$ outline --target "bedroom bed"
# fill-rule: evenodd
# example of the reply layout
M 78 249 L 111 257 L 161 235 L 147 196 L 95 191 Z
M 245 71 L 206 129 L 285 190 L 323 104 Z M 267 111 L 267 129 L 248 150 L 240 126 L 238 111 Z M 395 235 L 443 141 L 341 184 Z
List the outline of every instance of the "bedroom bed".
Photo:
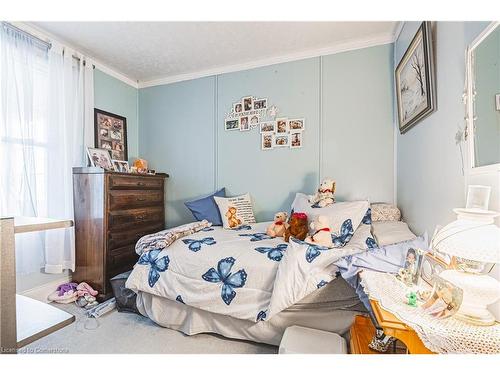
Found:
M 145 292 L 138 292 L 137 301 L 137 307 L 141 314 L 149 318 L 161 326 L 177 330 L 189 335 L 194 335 L 200 333 L 215 333 L 230 338 L 254 341 L 278 346 L 286 328 L 295 325 L 333 332 L 344 335 L 348 332 L 356 315 L 368 312 L 353 289 L 342 277 L 338 277 L 323 288 L 317 290 L 290 307 L 278 313 L 268 321 L 254 322 L 219 314 L 213 313 Z
M 345 215 L 338 223 L 354 223 L 343 247 L 329 248 L 308 244 L 292 238 L 288 244 L 281 238 L 271 238 L 265 234 L 269 222 L 244 225 L 236 229 L 225 229 L 221 227 L 212 227 L 205 220 L 143 237 L 135 248 L 140 257 L 125 286 L 137 293 L 137 307 L 140 313 L 162 326 L 178 330 L 188 335 L 203 333 L 216 333 L 229 338 L 249 340 L 278 346 L 286 327 L 296 325 L 328 331 L 344 335 L 349 329 L 356 315 L 367 312 L 355 289 L 340 276 L 335 262 L 357 254 L 365 253 L 375 242 L 373 235 L 382 240 L 385 236 L 394 240 L 394 225 L 377 225 L 377 233 L 372 234 L 371 220 L 365 220 L 370 211 L 368 202 L 350 202 Z

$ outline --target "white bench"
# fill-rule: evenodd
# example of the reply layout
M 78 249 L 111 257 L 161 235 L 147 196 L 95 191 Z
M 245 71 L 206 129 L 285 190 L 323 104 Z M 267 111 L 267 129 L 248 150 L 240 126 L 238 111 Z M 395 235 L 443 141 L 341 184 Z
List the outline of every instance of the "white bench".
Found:
M 297 326 L 291 326 L 286 329 L 281 341 L 279 349 L 279 354 L 347 354 L 347 348 L 346 341 L 339 335 L 335 333 L 308 328 Z

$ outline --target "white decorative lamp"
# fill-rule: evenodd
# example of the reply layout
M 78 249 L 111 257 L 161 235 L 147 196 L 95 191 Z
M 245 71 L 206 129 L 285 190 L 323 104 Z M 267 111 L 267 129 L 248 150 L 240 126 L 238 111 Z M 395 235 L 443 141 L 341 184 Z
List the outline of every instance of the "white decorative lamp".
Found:
M 495 317 L 487 310 L 487 306 L 497 301 L 500 297 L 500 283 L 492 277 L 483 272 L 487 269 L 491 269 L 491 265 L 500 263 L 500 228 L 494 224 L 494 217 L 499 215 L 495 212 L 473 207 L 465 209 L 454 209 L 458 216 L 457 220 L 449 224 L 438 231 L 432 240 L 431 245 L 432 249 L 452 256 L 452 269 L 445 270 L 439 276 L 455 285 L 463 290 L 463 300 L 459 310 L 454 316 L 459 319 L 478 325 L 491 325 L 495 323 Z

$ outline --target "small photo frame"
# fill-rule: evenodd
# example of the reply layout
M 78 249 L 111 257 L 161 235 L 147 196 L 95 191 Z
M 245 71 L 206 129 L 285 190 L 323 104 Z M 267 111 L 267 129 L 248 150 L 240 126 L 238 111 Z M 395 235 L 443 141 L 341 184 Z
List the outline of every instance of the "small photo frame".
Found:
M 112 159 L 112 163 L 116 172 L 125 173 L 130 173 L 130 169 L 128 161 L 124 161 Z
M 274 139 L 274 147 L 289 147 L 289 138 L 288 134 L 284 135 L 279 135 L 277 134 Z
M 302 131 L 294 131 L 290 133 L 290 148 L 294 149 L 299 148 L 301 148 L 303 145 L 303 135 Z
M 244 116 L 239 118 L 239 130 L 242 131 L 248 131 L 250 130 L 249 117 L 250 116 Z
M 225 122 L 225 130 L 239 130 L 240 128 L 240 126 L 239 119 L 226 119 Z
M 276 121 L 267 121 L 265 122 L 261 122 L 260 125 L 260 132 L 261 134 L 266 133 L 272 133 L 276 132 Z
M 411 280 L 412 284 L 417 285 L 420 275 L 421 265 L 423 257 L 423 251 L 418 249 L 410 248 L 407 252 L 405 258 L 404 269 L 408 271 L 408 275 L 411 275 Z
M 288 122 L 289 128 L 291 132 L 294 131 L 303 131 L 305 127 L 305 121 L 302 117 L 302 119 L 290 119 Z
M 236 113 L 241 113 L 243 110 L 243 106 L 241 102 L 240 102 L 233 104 L 233 112 Z
M 276 130 L 276 134 L 286 134 L 288 131 L 288 122 L 287 118 L 279 118 L 277 119 L 276 120 L 277 127 Z
M 251 97 L 246 97 L 242 99 L 243 107 L 243 111 L 251 111 L 253 108 L 253 98 Z
M 500 111 L 500 94 L 496 94 L 495 96 L 496 110 L 496 111 Z
M 274 145 L 274 134 L 272 133 L 264 133 L 262 134 L 261 135 L 261 149 L 264 150 L 269 150 L 273 149 Z
M 267 109 L 267 99 L 257 99 L 253 101 L 253 109 L 256 110 Z
M 126 118 L 122 116 L 108 112 L 95 108 L 94 111 L 94 128 L 95 148 L 111 150 L 115 151 L 116 157 L 112 157 L 115 159 L 122 160 L 127 160 L 127 137 Z M 120 151 L 112 147 L 112 142 L 117 142 L 121 144 Z
M 450 282 L 434 274 L 433 279 L 433 288 L 430 296 L 421 307 L 426 313 L 437 319 L 444 319 L 453 316 L 459 309 L 462 303 L 463 297 L 463 292 L 461 288 L 459 288 Z
M 260 116 L 258 115 L 251 115 L 249 116 L 249 120 L 250 126 L 256 127 L 260 122 Z
M 114 169 L 113 164 L 111 160 L 109 151 L 105 149 L 91 148 L 87 146 L 87 153 L 90 160 L 91 167 L 97 167 L 102 168 L 106 170 L 113 171 Z

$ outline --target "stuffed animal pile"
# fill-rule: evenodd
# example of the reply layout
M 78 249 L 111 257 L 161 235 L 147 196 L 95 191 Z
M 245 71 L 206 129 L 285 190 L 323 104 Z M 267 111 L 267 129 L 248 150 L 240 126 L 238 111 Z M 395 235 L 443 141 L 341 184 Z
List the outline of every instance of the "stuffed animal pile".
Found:
M 316 194 L 309 196 L 309 201 L 312 205 L 313 208 L 322 208 L 334 203 L 335 203 L 335 196 L 334 198 L 335 188 L 336 184 L 334 180 L 330 178 L 325 178 L 322 182 L 316 193 Z

